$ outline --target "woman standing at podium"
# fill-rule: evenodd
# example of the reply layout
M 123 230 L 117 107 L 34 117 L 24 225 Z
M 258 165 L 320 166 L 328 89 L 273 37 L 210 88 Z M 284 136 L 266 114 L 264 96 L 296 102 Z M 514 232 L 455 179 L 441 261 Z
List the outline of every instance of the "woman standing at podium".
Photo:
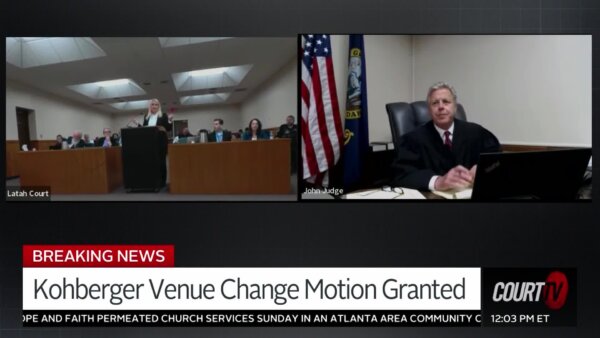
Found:
M 172 130 L 172 123 L 173 115 L 171 114 L 167 115 L 162 112 L 160 101 L 155 98 L 150 101 L 147 114 L 144 117 L 143 126 L 155 126 L 163 132 L 163 140 L 160 145 L 161 167 L 161 178 L 162 186 L 165 186 L 167 174 L 166 162 L 166 158 L 168 146 L 168 137 L 167 133 Z
M 161 105 L 158 99 L 154 98 L 150 102 L 147 114 L 144 117 L 143 126 L 157 126 L 161 131 L 168 132 L 172 130 L 172 121 L 173 117 L 172 114 L 167 115 L 163 114 L 161 109 Z

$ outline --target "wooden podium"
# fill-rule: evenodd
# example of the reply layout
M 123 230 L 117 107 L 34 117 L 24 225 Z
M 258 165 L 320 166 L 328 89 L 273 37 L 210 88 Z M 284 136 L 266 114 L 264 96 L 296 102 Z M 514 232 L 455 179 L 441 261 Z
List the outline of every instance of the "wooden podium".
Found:
M 121 185 L 123 180 L 122 174 L 121 147 L 112 147 L 110 148 L 86 148 L 67 150 L 48 150 L 21 152 L 17 153 L 21 187 L 50 187 L 52 194 L 104 194 L 112 191 Z
M 122 150 L 123 171 L 124 185 L 126 190 L 152 190 L 157 191 L 164 186 L 166 175 L 166 145 L 167 141 L 165 133 L 160 131 L 157 127 L 139 127 L 137 128 L 127 128 L 121 129 L 123 152 Z
M 192 144 L 175 144 L 169 145 L 169 164 L 170 192 L 174 194 L 289 194 L 291 190 L 290 183 L 290 139 L 285 139 L 269 140 Z

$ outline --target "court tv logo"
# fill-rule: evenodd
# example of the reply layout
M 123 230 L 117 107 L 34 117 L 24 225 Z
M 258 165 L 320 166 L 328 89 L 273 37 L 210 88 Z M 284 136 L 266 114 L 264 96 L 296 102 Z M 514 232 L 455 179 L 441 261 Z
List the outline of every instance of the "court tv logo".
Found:
M 495 284 L 493 289 L 492 300 L 496 303 L 532 303 L 543 302 L 550 310 L 560 310 L 566 302 L 569 291 L 569 284 L 566 275 L 560 271 L 553 271 L 546 277 L 545 281 L 500 281 Z

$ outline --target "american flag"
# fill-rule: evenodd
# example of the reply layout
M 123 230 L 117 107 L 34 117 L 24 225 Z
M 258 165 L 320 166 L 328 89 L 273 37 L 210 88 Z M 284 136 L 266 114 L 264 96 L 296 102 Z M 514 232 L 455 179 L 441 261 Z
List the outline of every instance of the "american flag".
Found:
M 304 35 L 304 43 L 302 53 L 302 79 L 301 83 L 302 117 L 301 121 L 302 141 L 303 178 L 313 182 L 322 178 L 324 174 L 336 164 L 340 157 L 343 144 L 343 134 L 334 75 L 330 39 L 330 35 Z

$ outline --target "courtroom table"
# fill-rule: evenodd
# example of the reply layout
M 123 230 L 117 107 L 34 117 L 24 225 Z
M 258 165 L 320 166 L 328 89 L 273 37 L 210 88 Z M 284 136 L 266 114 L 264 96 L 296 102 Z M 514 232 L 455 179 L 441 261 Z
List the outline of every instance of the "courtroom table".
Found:
M 241 141 L 233 142 L 186 144 L 170 144 L 168 150 L 170 192 L 176 194 L 290 194 L 290 139 L 277 139 L 275 140 Z
M 112 191 L 123 184 L 121 147 L 101 148 L 87 148 L 64 150 L 48 150 L 21 152 L 17 153 L 18 164 L 21 187 L 50 187 L 52 194 L 104 194 Z

